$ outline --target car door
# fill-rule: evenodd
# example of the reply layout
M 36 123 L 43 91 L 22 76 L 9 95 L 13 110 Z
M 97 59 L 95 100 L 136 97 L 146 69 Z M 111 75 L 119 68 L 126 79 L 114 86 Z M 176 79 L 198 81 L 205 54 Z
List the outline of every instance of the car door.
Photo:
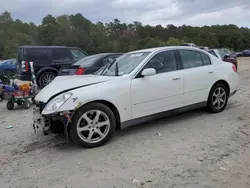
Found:
M 23 49 L 24 53 L 22 60 L 26 62 L 33 62 L 34 70 L 36 74 L 41 68 L 48 66 L 50 66 L 51 63 L 50 62 L 49 52 L 47 48 L 45 47 L 28 47 Z M 28 68 L 28 71 L 25 71 L 21 65 L 21 75 L 23 76 L 29 80 L 30 80 L 31 76 L 31 70 L 32 69 Z M 29 67 L 29 65 L 27 66 Z
M 68 48 L 51 48 L 52 56 L 53 65 L 54 67 L 59 68 L 64 65 L 70 65 L 74 62 L 72 53 L 70 51 Z
M 202 52 L 193 50 L 187 50 L 181 49 L 179 50 L 178 50 L 182 64 L 183 72 L 183 89 L 184 87 L 183 102 L 184 106 L 185 106 L 202 102 L 207 101 L 208 95 L 212 85 L 215 83 L 216 79 L 216 71 L 213 65 L 212 65 L 210 57 L 206 54 Z
M 177 61 L 175 49 L 158 53 L 152 57 L 138 74 L 131 82 L 131 96 L 132 114 L 133 118 L 137 118 L 169 110 L 177 108 L 182 106 L 183 85 L 182 72 L 179 68 Z M 153 68 L 156 70 L 156 74 L 151 76 L 143 77 L 141 76 L 141 72 L 147 68 Z

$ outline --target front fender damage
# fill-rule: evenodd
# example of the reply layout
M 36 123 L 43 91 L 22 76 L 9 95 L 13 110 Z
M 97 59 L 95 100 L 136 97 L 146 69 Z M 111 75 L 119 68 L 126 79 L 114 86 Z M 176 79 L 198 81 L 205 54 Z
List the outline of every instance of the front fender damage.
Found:
M 33 112 L 33 127 L 35 132 L 35 134 L 38 129 L 41 129 L 44 135 L 48 135 L 50 131 L 51 132 L 55 134 L 64 134 L 67 140 L 69 139 L 69 127 L 72 122 L 72 119 L 75 113 L 82 105 L 82 103 L 80 102 L 78 102 L 74 109 L 75 110 L 57 112 L 52 114 L 43 115 L 42 113 L 39 113 L 40 109 L 35 108 Z

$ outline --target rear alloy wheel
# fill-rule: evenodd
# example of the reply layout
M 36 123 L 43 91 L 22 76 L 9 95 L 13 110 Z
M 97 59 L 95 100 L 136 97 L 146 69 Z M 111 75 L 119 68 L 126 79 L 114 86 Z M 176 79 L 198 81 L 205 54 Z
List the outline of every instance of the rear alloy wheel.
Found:
M 224 84 L 220 83 L 218 83 L 211 89 L 208 100 L 208 106 L 209 110 L 213 113 L 218 113 L 224 110 L 227 104 L 228 100 L 228 95 L 229 91 L 228 91 L 226 86 Z
M 45 87 L 47 85 L 52 81 L 53 81 L 56 76 L 56 74 L 52 72 L 44 72 L 44 74 L 43 72 L 39 78 L 39 84 L 41 88 Z
M 101 146 L 111 138 L 115 129 L 116 124 L 115 117 L 113 113 L 108 107 L 103 104 L 97 103 L 91 103 L 81 108 L 72 119 L 70 134 L 72 141 L 81 146 L 90 148 L 95 147 Z

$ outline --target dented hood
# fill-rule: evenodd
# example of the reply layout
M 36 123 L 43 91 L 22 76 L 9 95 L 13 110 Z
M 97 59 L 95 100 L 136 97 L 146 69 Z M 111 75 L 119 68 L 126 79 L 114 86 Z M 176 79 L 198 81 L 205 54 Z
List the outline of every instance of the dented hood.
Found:
M 90 75 L 85 75 L 81 76 L 77 75 L 73 75 L 75 76 L 59 76 L 55 78 L 52 82 L 45 87 L 36 95 L 35 100 L 37 101 L 46 103 L 49 99 L 55 95 L 74 89 L 76 89 L 82 87 L 86 87 L 90 85 L 96 84 L 107 81 L 115 78 L 113 77 L 104 76 Z

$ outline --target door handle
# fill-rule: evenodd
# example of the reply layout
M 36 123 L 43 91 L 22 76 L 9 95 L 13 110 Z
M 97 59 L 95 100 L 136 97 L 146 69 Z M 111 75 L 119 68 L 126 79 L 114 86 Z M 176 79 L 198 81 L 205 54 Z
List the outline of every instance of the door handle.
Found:
M 181 78 L 179 77 L 173 77 L 173 80 L 179 80 Z
M 214 73 L 214 71 L 210 71 L 207 73 L 212 74 Z

